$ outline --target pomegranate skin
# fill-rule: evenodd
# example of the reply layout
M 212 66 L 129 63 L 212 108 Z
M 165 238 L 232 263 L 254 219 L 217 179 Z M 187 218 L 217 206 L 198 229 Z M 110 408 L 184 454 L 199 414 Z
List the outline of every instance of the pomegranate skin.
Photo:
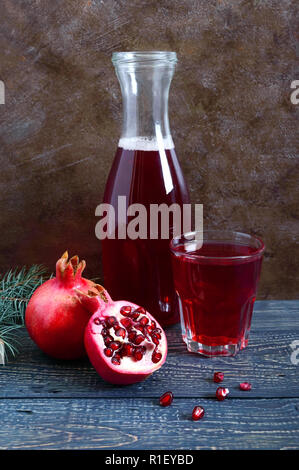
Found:
M 35 291 L 28 304 L 25 315 L 25 324 L 29 334 L 32 339 L 42 351 L 55 358 L 62 359 L 76 359 L 86 355 L 84 344 L 84 331 L 90 317 L 94 312 L 98 305 L 92 303 L 92 298 L 89 305 L 82 304 L 80 297 L 83 293 L 94 292 L 98 294 L 104 288 L 80 276 L 85 267 L 85 260 L 80 262 L 76 255 L 68 261 L 68 253 L 66 252 L 58 261 L 56 265 L 56 277 L 45 282 Z
M 89 358 L 93 366 L 100 376 L 107 382 L 117 385 L 127 385 L 143 381 L 164 364 L 167 354 L 167 340 L 164 332 L 156 320 L 146 311 L 147 317 L 156 323 L 156 328 L 161 328 L 161 335 L 160 346 L 162 357 L 158 364 L 154 363 L 150 360 L 151 352 L 149 353 L 145 361 L 136 362 L 130 358 L 126 366 L 119 365 L 115 366 L 111 363 L 111 359 L 105 355 L 103 351 L 105 347 L 103 341 L 101 333 L 103 326 L 98 324 L 98 319 L 105 320 L 105 317 L 115 316 L 119 319 L 124 317 L 119 316 L 120 309 L 124 306 L 129 306 L 133 309 L 138 309 L 139 305 L 126 301 L 112 301 L 110 297 L 107 304 L 101 303 L 98 310 L 90 319 L 85 331 L 85 348 Z M 107 298 L 109 296 L 106 291 Z

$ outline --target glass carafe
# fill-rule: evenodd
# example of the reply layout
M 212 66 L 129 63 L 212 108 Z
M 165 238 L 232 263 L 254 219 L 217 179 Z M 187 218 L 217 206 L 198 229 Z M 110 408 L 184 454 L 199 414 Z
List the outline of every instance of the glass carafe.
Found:
M 115 52 L 112 59 L 121 87 L 123 103 L 123 127 L 115 157 L 106 185 L 103 202 L 111 205 L 115 208 L 116 230 L 115 239 L 102 239 L 102 252 L 104 284 L 113 298 L 130 300 L 146 308 L 164 326 L 178 322 L 179 318 L 172 275 L 169 239 L 151 239 L 149 229 L 147 238 L 131 239 L 125 235 L 124 226 L 117 225 L 119 196 L 126 196 L 126 208 L 132 204 L 141 204 L 149 210 L 151 204 L 165 204 L 169 206 L 175 202 L 181 206 L 190 202 L 188 190 L 175 152 L 168 121 L 168 93 L 177 60 L 175 52 L 153 51 L 149 52 Z M 123 225 L 129 224 L 127 216 Z M 148 215 L 148 227 L 151 220 Z

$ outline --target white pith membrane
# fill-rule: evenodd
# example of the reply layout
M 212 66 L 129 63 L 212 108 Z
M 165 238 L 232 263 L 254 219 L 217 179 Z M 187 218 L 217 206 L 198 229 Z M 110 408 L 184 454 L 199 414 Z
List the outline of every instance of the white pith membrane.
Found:
M 118 146 L 126 150 L 152 151 L 156 151 L 163 150 L 170 150 L 174 148 L 174 144 L 171 135 L 166 136 L 166 137 L 159 139 L 155 137 L 122 137 L 119 141 Z
M 125 327 L 121 324 L 121 320 L 131 317 L 124 316 L 120 313 L 120 309 L 125 306 L 132 307 L 132 312 L 139 307 L 138 306 L 129 302 L 118 301 L 109 306 L 109 314 L 96 316 L 94 319 L 105 320 L 114 315 L 120 327 L 126 329 L 126 334 L 124 340 L 121 336 L 117 336 L 114 327 L 109 328 L 109 334 L 113 339 L 113 341 L 117 341 L 121 343 L 130 343 L 136 348 L 143 346 L 147 349 L 141 360 L 137 361 L 134 357 L 126 356 L 121 357 L 120 361 L 120 365 L 113 364 L 112 359 L 114 355 L 119 353 L 119 350 L 116 350 L 111 357 L 106 356 L 104 352 L 104 348 L 109 348 L 109 345 L 106 345 L 102 333 L 103 328 L 106 328 L 102 324 L 96 325 L 93 320 L 92 328 L 92 332 L 96 334 L 101 347 L 101 356 L 105 361 L 109 367 L 121 373 L 151 373 L 159 368 L 164 362 L 167 345 L 165 333 L 155 319 L 146 312 L 146 315 L 140 314 L 139 318 L 132 323 L 138 323 L 142 317 L 147 317 L 149 321 L 148 325 L 150 325 L 151 321 L 155 321 L 157 328 L 161 329 L 161 338 L 158 345 L 154 344 L 150 339 L 145 338 L 143 342 L 138 345 L 134 345 L 131 341 L 128 340 L 128 332 Z M 152 362 L 152 355 L 155 350 L 162 355 L 161 360 L 156 363 Z M 136 331 L 137 335 L 143 335 L 142 331 L 136 330 L 133 325 L 133 331 Z

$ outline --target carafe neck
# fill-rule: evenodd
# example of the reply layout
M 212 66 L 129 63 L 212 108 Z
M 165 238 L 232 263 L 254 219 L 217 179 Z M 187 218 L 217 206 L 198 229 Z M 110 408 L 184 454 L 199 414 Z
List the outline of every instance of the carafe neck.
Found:
M 172 148 L 173 146 L 169 124 L 168 111 L 168 102 L 169 90 L 174 71 L 176 60 L 176 54 L 169 52 L 136 52 L 134 53 L 114 53 L 113 59 L 122 92 L 123 108 L 123 122 L 120 145 L 130 146 L 139 145 L 157 145 L 166 148 Z

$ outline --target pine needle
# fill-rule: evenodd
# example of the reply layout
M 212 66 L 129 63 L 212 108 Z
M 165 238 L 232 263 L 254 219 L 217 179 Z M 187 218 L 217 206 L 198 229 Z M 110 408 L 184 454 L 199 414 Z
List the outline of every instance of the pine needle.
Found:
M 19 341 L 17 335 L 17 330 L 24 326 L 24 318 L 27 305 L 33 293 L 48 277 L 46 268 L 40 265 L 34 265 L 28 269 L 24 267 L 20 269 L 11 270 L 0 276 L 0 339 L 5 347 L 5 354 L 7 359 L 7 351 L 14 356 L 18 351 Z

